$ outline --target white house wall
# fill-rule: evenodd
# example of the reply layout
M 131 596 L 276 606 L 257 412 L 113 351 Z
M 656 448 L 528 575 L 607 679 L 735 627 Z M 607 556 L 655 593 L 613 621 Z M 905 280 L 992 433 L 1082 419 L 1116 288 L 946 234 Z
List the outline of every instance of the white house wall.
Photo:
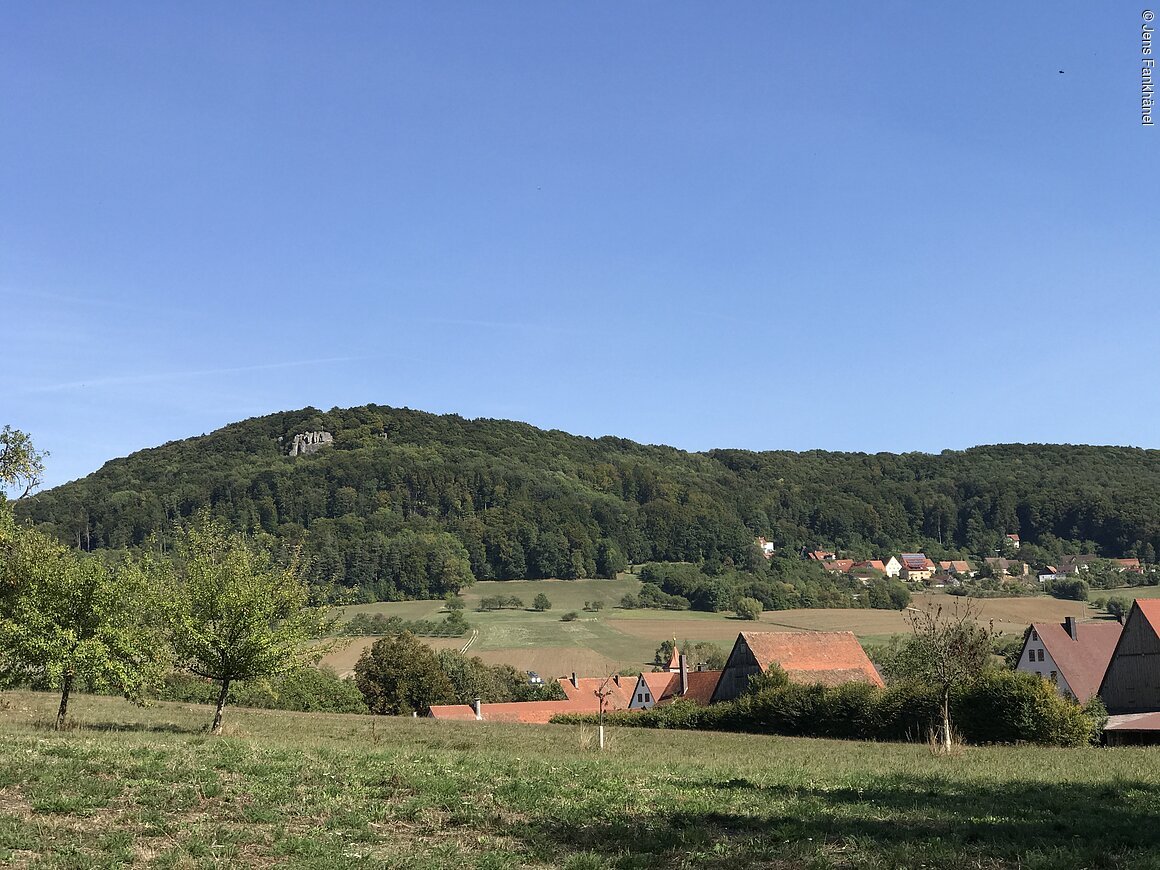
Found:
M 1065 678 L 1036 632 L 1032 631 L 1028 635 L 1016 670 L 1036 674 L 1055 684 L 1060 694 L 1065 697 L 1074 697 L 1074 693 Z M 1055 679 L 1051 676 L 1054 671 Z

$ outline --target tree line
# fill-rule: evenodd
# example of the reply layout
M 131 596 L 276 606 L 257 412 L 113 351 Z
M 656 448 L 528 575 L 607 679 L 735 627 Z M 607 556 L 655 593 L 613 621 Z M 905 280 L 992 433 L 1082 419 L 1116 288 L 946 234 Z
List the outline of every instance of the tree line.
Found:
M 18 514 L 77 550 L 172 549 L 172 525 L 205 509 L 233 530 L 268 535 L 281 546 L 301 546 L 313 584 L 357 601 L 440 597 L 478 579 L 612 577 L 628 565 L 650 562 L 694 562 L 711 577 L 728 570 L 750 571 L 758 564 L 753 541 L 761 535 L 784 557 L 822 546 L 861 559 L 898 551 L 922 551 L 937 559 L 978 557 L 1002 550 L 1006 533 L 1018 533 L 1035 556 L 1089 553 L 1154 561 L 1160 541 L 1160 452 L 1126 448 L 1055 445 L 996 445 L 934 455 L 722 450 L 694 453 L 607 437 L 592 440 L 509 421 L 474 420 L 371 405 L 325 412 L 310 408 L 247 420 L 211 433 L 115 459 L 90 476 L 21 501 Z M 286 446 L 296 433 L 321 430 L 333 433 L 334 443 L 308 456 L 288 457 Z M 790 574 L 777 579 L 796 587 L 784 597 L 804 596 Z M 830 597 L 819 583 L 804 598 Z M 782 596 L 769 592 L 767 608 Z

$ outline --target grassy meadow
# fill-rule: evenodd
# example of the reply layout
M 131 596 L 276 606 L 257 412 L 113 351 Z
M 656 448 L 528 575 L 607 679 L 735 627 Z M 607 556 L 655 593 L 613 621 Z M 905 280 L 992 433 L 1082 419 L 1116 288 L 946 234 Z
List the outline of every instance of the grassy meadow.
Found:
M 597 753 L 591 729 L 569 726 L 528 726 L 230 709 L 222 739 L 205 735 L 211 709 L 170 703 L 140 710 L 118 699 L 82 696 L 75 700 L 76 725 L 70 732 L 52 732 L 53 696 L 10 692 L 0 713 L 0 866 L 23 868 L 154 867 L 158 868 L 291 867 L 489 868 L 548 867 L 578 868 L 897 867 L 965 868 L 1160 867 L 1160 829 L 1153 823 L 1160 800 L 1160 767 L 1155 750 L 976 747 L 947 758 L 922 746 L 628 729 L 610 731 L 608 751 Z
M 909 633 L 909 626 L 900 612 L 863 609 L 806 609 L 763 612 L 759 623 L 738 620 L 732 614 L 691 611 L 623 610 L 614 607 L 625 594 L 637 594 L 642 584 L 634 575 L 622 574 L 615 580 L 483 581 L 462 592 L 466 617 L 477 633 L 469 651 L 491 665 L 505 663 L 549 677 L 576 673 L 594 675 L 630 668 L 648 668 L 659 642 L 671 638 L 713 642 L 728 652 L 739 631 L 850 630 L 865 642 L 881 642 L 898 633 Z M 1062 621 L 1067 615 L 1089 618 L 1096 614 L 1086 603 L 1039 597 L 979 599 L 983 619 L 993 621 L 996 630 L 1019 637 L 1031 621 Z M 408 601 L 343 607 L 341 618 L 348 619 L 359 613 L 395 615 L 407 619 L 442 619 L 442 601 Z M 552 610 L 540 613 L 528 610 L 476 611 L 481 598 L 499 595 L 520 597 L 528 608 L 541 591 L 552 601 Z M 342 674 L 349 673 L 360 655 L 376 638 L 357 638 L 328 655 L 324 662 Z M 963 601 L 937 590 L 915 596 L 915 606 L 955 606 Z M 425 640 L 434 648 L 461 647 L 472 637 Z M 1125 596 L 1158 594 L 1160 586 L 1092 594 Z M 604 600 L 604 610 L 585 613 L 584 602 Z M 561 614 L 577 610 L 578 620 L 562 623 Z

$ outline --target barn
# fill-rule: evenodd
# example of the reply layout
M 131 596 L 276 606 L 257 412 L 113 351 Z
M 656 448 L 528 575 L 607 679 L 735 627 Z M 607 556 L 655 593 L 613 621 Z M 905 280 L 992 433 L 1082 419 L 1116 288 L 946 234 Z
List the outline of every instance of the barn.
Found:
M 781 666 L 792 682 L 833 686 L 849 682 L 862 682 L 881 687 L 884 683 L 853 633 L 848 632 L 741 632 L 736 640 L 712 697 L 713 702 L 732 700 L 742 694 L 751 675 L 765 672 L 773 665 Z
M 1160 599 L 1137 599 L 1130 610 L 1100 687 L 1099 694 L 1110 714 L 1128 714 L 1160 711 Z

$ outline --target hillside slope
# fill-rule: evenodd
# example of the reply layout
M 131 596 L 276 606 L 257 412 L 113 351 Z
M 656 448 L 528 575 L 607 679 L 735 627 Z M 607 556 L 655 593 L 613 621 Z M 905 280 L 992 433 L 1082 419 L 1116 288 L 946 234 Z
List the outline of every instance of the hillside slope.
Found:
M 21 502 L 19 511 L 82 549 L 137 547 L 156 533 L 163 548 L 171 523 L 207 506 L 238 528 L 265 532 L 282 541 L 304 540 L 321 576 L 362 591 L 364 599 L 437 596 L 474 579 L 608 576 L 627 561 L 752 562 L 752 538 L 762 534 L 787 553 L 814 546 L 836 547 L 858 557 L 914 548 L 936 555 L 990 554 L 1009 531 L 1049 553 L 1078 549 L 1153 559 L 1160 542 L 1160 452 L 1130 448 L 1045 445 L 998 445 L 932 455 L 722 450 L 699 454 L 612 438 L 585 438 L 523 424 L 370 405 L 324 412 L 311 408 L 258 417 L 112 461 L 93 474 Z M 293 455 L 312 432 L 328 432 L 334 440 L 310 445 L 311 453 Z

